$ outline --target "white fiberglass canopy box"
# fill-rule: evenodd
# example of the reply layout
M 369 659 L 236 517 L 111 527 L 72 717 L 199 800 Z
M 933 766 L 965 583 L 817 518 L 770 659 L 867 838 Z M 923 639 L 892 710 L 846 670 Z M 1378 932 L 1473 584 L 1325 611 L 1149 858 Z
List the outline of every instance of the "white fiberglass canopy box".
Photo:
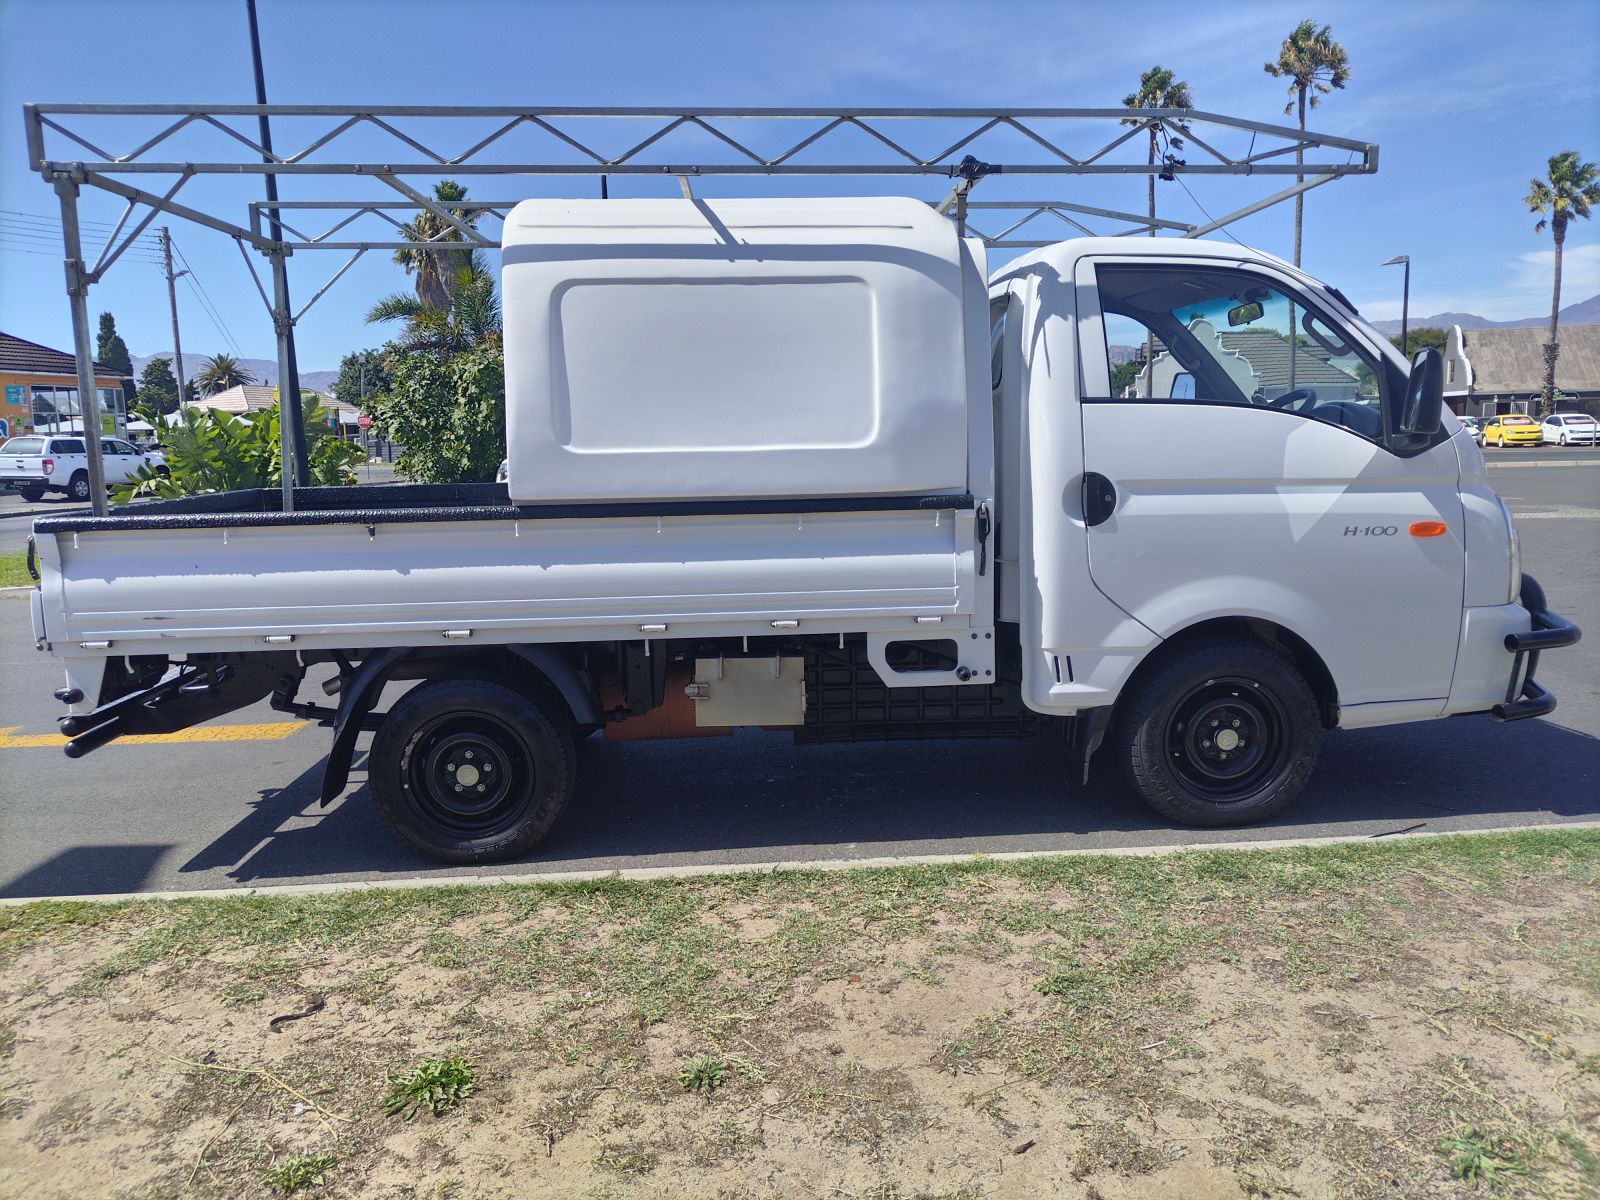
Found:
M 503 286 L 510 494 L 515 502 L 899 495 L 962 492 L 967 487 L 967 379 L 962 290 L 981 303 L 985 280 L 948 219 L 908 198 L 806 199 L 523 201 L 504 224 Z

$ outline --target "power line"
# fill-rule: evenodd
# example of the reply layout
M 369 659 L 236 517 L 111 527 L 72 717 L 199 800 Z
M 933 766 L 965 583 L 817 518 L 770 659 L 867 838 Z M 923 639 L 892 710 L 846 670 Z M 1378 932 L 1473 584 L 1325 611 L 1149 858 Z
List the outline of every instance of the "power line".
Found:
M 232 347 L 237 356 L 243 356 L 243 351 L 221 317 L 220 311 L 211 300 L 196 272 L 179 247 L 173 241 L 173 247 L 180 261 L 188 273 L 186 277 L 202 303 L 213 323 L 224 338 Z
M 1216 220 L 1197 199 L 1184 181 L 1180 173 L 1173 176 L 1195 205 L 1211 224 L 1215 224 Z M 1242 247 L 1246 246 L 1225 226 L 1221 226 L 1219 231 Z
M 8 230 L 0 229 L 0 243 L 6 244 L 6 249 L 60 259 L 61 254 L 59 249 L 46 249 L 51 244 L 48 240 L 44 242 L 23 239 Z M 129 252 L 127 257 L 132 261 L 147 263 L 157 263 L 156 259 L 134 252 Z
M 38 214 L 0 208 L 0 215 L 48 225 L 60 229 L 60 217 L 46 214 Z M 79 224 L 84 227 L 97 227 L 103 229 L 115 228 L 115 223 L 90 220 L 86 218 L 81 218 Z M 149 237 L 154 235 L 143 235 Z

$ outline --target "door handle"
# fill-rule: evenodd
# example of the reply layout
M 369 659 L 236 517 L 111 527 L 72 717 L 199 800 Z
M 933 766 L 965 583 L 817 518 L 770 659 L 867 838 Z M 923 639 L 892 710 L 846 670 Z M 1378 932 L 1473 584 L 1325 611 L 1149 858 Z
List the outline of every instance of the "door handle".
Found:
M 1083 507 L 1085 524 L 1092 527 L 1101 524 L 1113 514 L 1117 500 L 1117 493 L 1112 483 L 1107 477 L 1095 472 L 1086 472 L 1083 478 Z

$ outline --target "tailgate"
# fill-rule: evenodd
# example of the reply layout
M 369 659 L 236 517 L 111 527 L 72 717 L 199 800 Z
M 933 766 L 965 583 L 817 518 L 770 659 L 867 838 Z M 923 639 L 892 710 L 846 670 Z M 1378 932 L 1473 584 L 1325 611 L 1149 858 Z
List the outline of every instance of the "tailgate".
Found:
M 27 479 L 43 479 L 43 460 L 37 456 L 0 455 L 0 480 L 20 478 Z

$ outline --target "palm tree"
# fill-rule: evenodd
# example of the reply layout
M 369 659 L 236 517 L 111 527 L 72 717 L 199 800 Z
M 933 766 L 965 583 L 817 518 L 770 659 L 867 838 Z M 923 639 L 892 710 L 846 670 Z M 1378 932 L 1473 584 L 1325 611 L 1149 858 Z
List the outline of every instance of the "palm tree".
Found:
M 1541 396 L 1540 415 L 1547 418 L 1555 409 L 1555 370 L 1559 353 L 1558 322 L 1561 288 L 1563 246 L 1568 223 L 1574 217 L 1589 219 L 1592 206 L 1600 201 L 1600 165 L 1581 162 L 1578 151 L 1565 151 L 1548 158 L 1548 179 L 1530 179 L 1531 188 L 1524 200 L 1530 211 L 1541 214 L 1534 233 L 1542 233 L 1548 224 L 1554 241 L 1554 281 L 1548 343 L 1544 346 L 1545 376 Z
M 473 252 L 467 249 L 456 251 L 402 248 L 394 252 L 394 262 L 403 267 L 408 275 L 414 274 L 417 300 L 442 311 L 448 307 L 450 289 L 462 268 L 471 266 Z M 460 231 L 431 211 L 424 209 L 401 229 L 407 241 L 421 243 L 458 243 L 465 240 Z M 434 186 L 434 196 L 441 206 L 466 200 L 466 187 L 451 180 L 441 180 Z M 449 210 L 452 217 L 468 226 L 475 227 L 480 213 L 457 208 Z
M 467 261 L 446 284 L 446 304 L 438 306 L 406 293 L 396 293 L 382 299 L 369 310 L 366 319 L 369 324 L 400 320 L 406 323 L 397 343 L 405 349 L 430 349 L 452 352 L 497 341 L 501 331 L 501 313 L 494 287 L 494 278 L 480 254 L 471 252 Z
M 1318 28 L 1313 20 L 1302 20 L 1284 41 L 1277 60 L 1264 64 L 1265 71 L 1272 76 L 1290 79 L 1288 91 L 1292 98 L 1284 109 L 1286 115 L 1298 109 L 1299 128 L 1303 132 L 1306 127 L 1307 101 L 1313 109 L 1320 104 L 1320 96 L 1336 88 L 1342 90 L 1350 75 L 1345 47 L 1331 39 L 1331 27 L 1326 24 Z M 1303 193 L 1295 196 L 1294 265 L 1300 266 L 1303 216 Z M 1303 147 L 1296 147 L 1296 166 L 1303 166 Z M 1304 175 L 1297 174 L 1297 184 L 1304 184 Z
M 1157 65 L 1141 74 L 1138 89 L 1123 98 L 1122 104 L 1129 109 L 1193 109 L 1191 94 L 1186 82 L 1177 80 L 1173 72 Z M 1159 135 L 1164 128 L 1158 123 L 1151 123 L 1148 129 L 1148 162 L 1152 167 L 1156 161 Z M 1153 171 L 1148 177 L 1148 211 L 1151 222 L 1149 237 L 1157 235 L 1154 220 L 1156 215 L 1155 192 L 1156 175 Z M 1181 138 L 1168 134 L 1170 149 L 1182 148 Z M 1139 125 L 1146 118 L 1124 118 L 1122 124 Z M 1178 122 L 1178 128 L 1186 131 L 1187 127 Z
M 205 360 L 204 366 L 194 381 L 202 394 L 208 396 L 235 386 L 254 384 L 256 380 L 233 355 L 222 353 Z

